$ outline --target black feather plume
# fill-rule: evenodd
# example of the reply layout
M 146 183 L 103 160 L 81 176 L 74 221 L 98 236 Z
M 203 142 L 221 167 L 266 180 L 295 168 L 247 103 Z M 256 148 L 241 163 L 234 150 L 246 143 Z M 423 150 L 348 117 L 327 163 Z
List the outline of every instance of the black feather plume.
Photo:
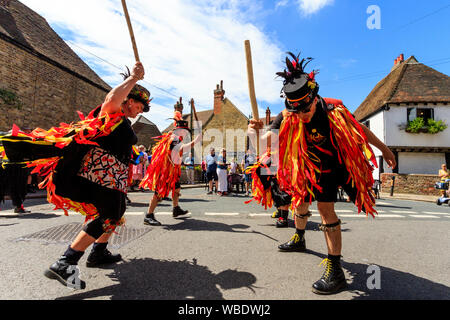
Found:
M 125 66 L 127 70 L 126 72 L 122 73 L 119 74 L 125 79 L 123 80 L 125 80 L 131 76 L 131 73 L 128 67 L 126 66 Z
M 310 57 L 304 58 L 299 62 L 300 53 L 296 56 L 291 52 L 286 52 L 291 58 L 292 56 L 292 60 L 288 57 L 286 57 L 286 63 L 287 71 L 285 68 L 283 72 L 277 72 L 276 75 L 280 77 L 284 78 L 284 82 L 285 84 L 292 81 L 292 80 L 301 76 L 301 75 L 307 73 L 304 71 L 306 67 L 306 66 L 314 59 Z

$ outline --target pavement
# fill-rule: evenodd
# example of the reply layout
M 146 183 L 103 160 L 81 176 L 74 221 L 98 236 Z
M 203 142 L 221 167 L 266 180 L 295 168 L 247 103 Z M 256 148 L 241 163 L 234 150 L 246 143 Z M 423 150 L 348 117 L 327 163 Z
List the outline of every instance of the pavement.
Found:
M 438 196 L 434 196 L 418 194 L 408 194 L 396 193 L 392 196 L 390 196 L 390 193 L 386 193 L 380 192 L 380 197 L 387 199 L 407 200 L 418 201 L 422 201 L 435 203 Z M 34 193 L 28 193 L 25 199 L 32 199 L 47 198 L 46 191 L 42 190 L 39 190 Z M 206 187 L 204 183 L 199 184 L 193 184 L 195 185 L 184 184 L 180 187 L 183 189 L 202 188 Z M 8 195 L 4 199 L 9 200 Z

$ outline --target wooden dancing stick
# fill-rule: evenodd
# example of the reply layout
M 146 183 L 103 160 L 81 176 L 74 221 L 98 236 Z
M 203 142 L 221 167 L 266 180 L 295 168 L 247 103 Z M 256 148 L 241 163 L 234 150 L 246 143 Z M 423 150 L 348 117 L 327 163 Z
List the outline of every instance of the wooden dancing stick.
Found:
M 194 115 L 197 123 L 198 122 L 199 122 L 195 107 L 194 100 L 195 99 L 191 98 L 191 107 L 193 110 Z
M 250 42 L 249 40 L 245 40 L 244 44 L 245 46 L 246 59 L 248 80 L 249 92 L 250 99 L 252 110 L 253 115 L 253 119 L 258 120 L 259 120 L 259 116 L 256 98 L 255 92 L 252 61 Z M 257 154 L 259 157 L 259 134 L 258 130 L 256 130 L 257 136 Z
M 136 62 L 140 62 L 139 56 L 133 31 L 131 22 L 127 8 L 126 1 L 124 0 L 122 0 L 122 4 L 124 12 L 128 27 L 132 44 Z
M 251 49 L 249 40 L 245 40 L 244 44 L 245 44 L 246 59 L 247 65 L 247 72 L 248 78 L 249 92 L 252 110 L 254 120 L 259 120 L 259 116 L 256 98 L 255 91 L 254 83 L 253 70 L 252 62 Z

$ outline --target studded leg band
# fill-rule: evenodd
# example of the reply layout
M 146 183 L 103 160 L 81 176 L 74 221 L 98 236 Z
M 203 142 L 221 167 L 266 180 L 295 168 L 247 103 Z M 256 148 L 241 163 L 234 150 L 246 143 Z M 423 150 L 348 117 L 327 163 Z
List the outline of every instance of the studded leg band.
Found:
M 300 215 L 296 213 L 295 214 L 296 217 L 302 219 L 304 219 L 312 216 L 311 211 L 308 211 L 308 212 L 302 215 Z
M 326 232 L 333 232 L 337 230 L 337 227 L 341 224 L 341 220 L 339 219 L 336 223 L 328 224 L 319 224 L 319 230 Z

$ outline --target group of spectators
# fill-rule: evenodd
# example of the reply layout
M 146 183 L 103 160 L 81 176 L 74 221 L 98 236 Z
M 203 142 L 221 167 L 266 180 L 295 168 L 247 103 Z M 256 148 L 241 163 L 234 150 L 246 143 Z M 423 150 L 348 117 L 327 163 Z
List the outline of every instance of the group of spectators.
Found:
M 240 177 L 239 172 L 245 172 L 245 169 L 256 162 L 256 157 L 248 151 L 243 159 L 240 168 L 235 159 L 233 157 L 229 163 L 227 160 L 227 154 L 226 149 L 222 148 L 219 155 L 216 155 L 214 148 L 210 148 L 210 155 L 207 155 L 202 163 L 202 169 L 205 180 L 208 184 L 208 190 L 207 194 L 213 194 L 213 184 L 216 184 L 217 195 L 224 196 L 228 195 L 229 178 L 236 176 Z M 244 174 L 246 195 L 248 196 L 251 183 L 251 174 Z
M 144 145 L 137 146 L 139 152 L 138 156 L 137 156 L 132 165 L 131 170 L 131 179 L 130 190 L 135 192 L 135 188 L 139 186 L 140 183 L 144 177 L 146 170 L 148 166 L 151 162 L 151 153 L 147 151 Z M 140 189 L 141 191 L 145 191 L 141 188 Z

